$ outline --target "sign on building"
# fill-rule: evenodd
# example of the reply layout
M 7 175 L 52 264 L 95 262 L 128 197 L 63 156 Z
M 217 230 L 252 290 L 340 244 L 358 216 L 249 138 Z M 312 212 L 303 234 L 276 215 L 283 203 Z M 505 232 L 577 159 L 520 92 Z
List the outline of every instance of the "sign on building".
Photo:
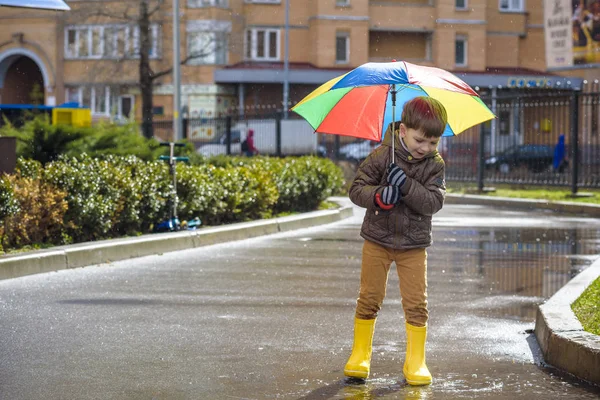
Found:
M 574 64 L 578 65 L 583 64 L 593 64 L 600 63 L 600 3 L 595 0 L 580 0 L 573 1 L 572 10 L 572 26 L 573 48 L 573 54 Z
M 572 21 L 573 11 L 572 0 L 544 0 L 544 22 L 546 59 L 547 69 L 569 67 L 573 65 L 573 25 Z

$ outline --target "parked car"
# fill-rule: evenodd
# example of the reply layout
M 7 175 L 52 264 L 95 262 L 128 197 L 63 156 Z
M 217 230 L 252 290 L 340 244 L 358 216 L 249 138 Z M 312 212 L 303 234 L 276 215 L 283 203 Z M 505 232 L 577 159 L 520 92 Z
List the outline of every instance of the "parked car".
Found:
M 377 147 L 378 147 L 380 143 L 367 140 L 360 140 L 340 147 L 340 157 L 353 161 L 361 162 L 363 160 Z
M 554 145 L 529 144 L 525 144 L 511 147 L 502 152 L 490 157 L 485 160 L 485 165 L 487 169 L 492 169 L 505 174 L 517 168 L 524 167 L 533 172 L 544 172 L 552 167 L 554 152 Z
M 201 147 L 197 149 L 197 153 L 203 156 L 208 157 L 226 154 L 226 143 L 227 137 L 226 135 L 222 135 L 217 143 L 210 143 L 202 145 Z M 231 130 L 231 154 L 237 155 L 241 154 L 241 143 L 246 136 L 246 132 L 238 127 Z

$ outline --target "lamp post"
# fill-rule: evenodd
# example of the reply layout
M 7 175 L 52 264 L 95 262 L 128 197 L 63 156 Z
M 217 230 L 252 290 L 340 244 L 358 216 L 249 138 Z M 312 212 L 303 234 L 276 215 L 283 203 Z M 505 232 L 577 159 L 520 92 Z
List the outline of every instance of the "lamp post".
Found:
M 289 0 L 285 0 L 285 22 L 284 45 L 284 68 L 283 91 L 283 111 L 284 119 L 288 119 L 289 85 Z
M 176 141 L 182 139 L 181 134 L 181 118 L 180 114 L 181 106 L 181 94 L 180 92 L 181 88 L 180 65 L 180 47 L 179 0 L 173 0 L 173 97 L 173 140 Z

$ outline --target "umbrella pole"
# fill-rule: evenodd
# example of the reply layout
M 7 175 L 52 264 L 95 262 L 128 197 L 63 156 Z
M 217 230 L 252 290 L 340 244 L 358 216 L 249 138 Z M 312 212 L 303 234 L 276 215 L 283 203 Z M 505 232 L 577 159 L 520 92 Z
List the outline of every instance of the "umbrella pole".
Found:
M 392 93 L 391 91 L 392 97 L 392 149 L 391 162 L 393 163 L 396 161 L 394 160 L 395 154 L 395 131 L 396 123 L 395 119 L 396 97 L 396 93 L 397 93 L 395 84 L 392 84 Z

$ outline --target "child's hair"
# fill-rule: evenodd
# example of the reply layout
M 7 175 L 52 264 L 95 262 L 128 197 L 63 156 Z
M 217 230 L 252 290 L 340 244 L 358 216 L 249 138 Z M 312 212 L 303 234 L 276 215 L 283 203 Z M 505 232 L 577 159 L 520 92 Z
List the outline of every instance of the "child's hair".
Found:
M 401 118 L 401 122 L 408 128 L 422 131 L 425 137 L 430 138 L 440 138 L 444 131 L 447 123 L 447 113 L 444 106 L 438 100 L 428 97 L 423 97 L 414 98 L 405 103 Z

